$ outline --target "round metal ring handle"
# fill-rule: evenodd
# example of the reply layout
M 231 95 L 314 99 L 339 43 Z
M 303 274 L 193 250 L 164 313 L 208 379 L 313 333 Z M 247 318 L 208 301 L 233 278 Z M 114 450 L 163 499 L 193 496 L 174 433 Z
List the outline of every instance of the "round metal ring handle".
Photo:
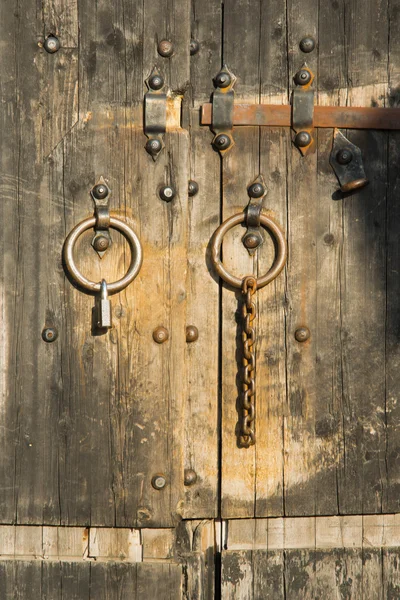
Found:
M 229 273 L 224 266 L 220 258 L 220 249 L 222 244 L 223 238 L 228 231 L 235 226 L 245 222 L 246 218 L 246 213 L 239 213 L 229 218 L 220 225 L 213 235 L 211 256 L 214 267 L 219 276 L 227 283 L 236 288 L 242 288 L 243 279 L 235 276 Z M 285 265 L 287 257 L 287 246 L 284 234 L 278 224 L 273 220 L 265 215 L 260 215 L 260 221 L 264 228 L 268 229 L 276 242 L 277 248 L 277 252 L 274 263 L 269 271 L 264 275 L 257 279 L 257 288 L 261 288 L 265 286 L 275 279 L 280 273 Z
M 135 278 L 140 270 L 142 262 L 142 250 L 140 242 L 134 231 L 123 221 L 114 217 L 110 217 L 110 227 L 115 229 L 122 233 L 127 240 L 129 244 L 131 252 L 131 261 L 127 272 L 122 278 L 112 283 L 107 283 L 107 290 L 109 294 L 117 293 L 127 287 Z M 81 234 L 87 230 L 94 227 L 96 223 L 96 217 L 91 217 L 84 220 L 74 227 L 66 238 L 63 251 L 65 264 L 70 275 L 75 282 L 82 288 L 92 293 L 100 292 L 101 286 L 100 282 L 93 282 L 82 275 L 76 266 L 73 255 L 75 245 Z

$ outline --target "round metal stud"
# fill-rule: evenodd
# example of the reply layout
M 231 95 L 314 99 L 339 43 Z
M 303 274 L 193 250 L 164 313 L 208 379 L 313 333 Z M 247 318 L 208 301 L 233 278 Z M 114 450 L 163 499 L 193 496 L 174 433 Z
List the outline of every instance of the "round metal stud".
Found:
M 172 42 L 168 40 L 161 40 L 158 45 L 157 50 L 160 56 L 165 57 L 167 58 L 172 56 L 174 49 Z
M 161 344 L 165 342 L 169 339 L 169 335 L 168 331 L 165 327 L 161 326 L 158 326 L 153 332 L 153 339 L 156 343 Z
M 196 326 L 192 325 L 186 327 L 186 341 L 189 343 L 196 342 L 199 336 L 199 332 Z
M 261 183 L 257 182 L 249 186 L 248 191 L 248 195 L 252 198 L 259 198 L 263 196 L 265 192 L 265 188 L 264 187 Z
M 351 162 L 353 158 L 353 154 L 351 150 L 346 148 L 343 148 L 337 152 L 336 157 L 337 162 L 342 165 L 346 165 L 350 163 Z
M 162 76 L 158 74 L 156 74 L 149 78 L 148 83 L 151 89 L 156 90 L 160 90 L 164 85 L 164 80 Z
M 43 46 L 46 51 L 51 54 L 55 53 L 60 49 L 61 45 L 59 40 L 56 36 L 52 35 L 49 35 L 44 42 Z
M 98 199 L 102 199 L 106 198 L 109 192 L 109 191 L 106 185 L 102 184 L 98 184 L 93 187 L 92 192 L 94 198 Z
M 308 327 L 303 326 L 296 329 L 295 334 L 295 339 L 299 342 L 301 343 L 307 341 L 310 337 L 310 331 Z
M 190 55 L 192 55 L 192 56 L 198 53 L 200 48 L 200 45 L 198 41 L 194 39 L 191 39 L 190 42 Z
M 226 88 L 230 85 L 232 80 L 231 75 L 227 72 L 223 72 L 218 73 L 214 80 L 215 86 L 219 88 L 225 89 Z
M 94 239 L 93 244 L 94 249 L 98 252 L 103 252 L 107 250 L 109 246 L 109 239 L 106 237 L 102 235 L 99 236 Z
M 296 134 L 294 142 L 297 147 L 304 147 L 308 146 L 311 142 L 311 135 L 306 131 L 302 131 Z
M 164 186 L 160 189 L 159 194 L 160 198 L 165 201 L 168 202 L 172 201 L 176 195 L 176 193 L 175 189 L 170 186 Z
M 224 150 L 230 147 L 231 143 L 230 137 L 225 134 L 220 134 L 218 135 L 217 135 L 214 141 L 214 147 L 218 149 L 219 150 Z
M 197 473 L 192 469 L 185 469 L 184 474 L 184 485 L 186 486 L 190 486 L 196 483 L 197 479 Z
M 151 483 L 154 489 L 158 490 L 162 490 L 166 485 L 166 479 L 165 475 L 161 474 L 157 474 L 152 477 Z
M 156 139 L 149 139 L 146 143 L 145 148 L 148 153 L 152 156 L 156 155 L 160 152 L 162 148 L 162 144 L 160 140 Z
M 190 180 L 188 186 L 188 195 L 191 197 L 195 196 L 198 192 L 199 190 L 199 186 L 197 182 L 193 180 Z
M 299 46 L 301 51 L 305 53 L 309 53 L 313 51 L 315 48 L 315 39 L 310 36 L 308 36 L 303 38 L 300 42 Z
M 250 235 L 245 236 L 243 240 L 243 242 L 246 248 L 253 249 L 257 248 L 260 244 L 260 240 L 257 236 L 253 234 L 248 234 Z
M 311 72 L 306 69 L 301 69 L 295 74 L 294 79 L 295 84 L 298 85 L 303 86 L 308 84 L 311 80 Z
M 55 341 L 58 337 L 58 333 L 57 329 L 53 327 L 51 327 L 43 329 L 42 334 L 42 338 L 45 342 L 50 343 Z

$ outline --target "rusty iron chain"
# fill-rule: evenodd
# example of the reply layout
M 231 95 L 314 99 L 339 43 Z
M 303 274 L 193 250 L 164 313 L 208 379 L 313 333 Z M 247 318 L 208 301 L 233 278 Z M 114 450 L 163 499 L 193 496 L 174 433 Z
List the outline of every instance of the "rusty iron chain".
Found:
M 256 369 L 255 346 L 256 334 L 253 324 L 256 314 L 256 306 L 253 300 L 253 297 L 257 289 L 257 280 L 252 276 L 248 276 L 243 279 L 242 288 L 242 292 L 245 296 L 245 301 L 242 307 L 242 313 L 244 321 L 244 326 L 242 334 L 243 348 L 243 357 L 242 410 L 242 416 L 240 424 L 240 429 L 239 442 L 242 447 L 249 447 L 255 444 L 255 432 L 254 428 L 255 414 L 255 397 Z

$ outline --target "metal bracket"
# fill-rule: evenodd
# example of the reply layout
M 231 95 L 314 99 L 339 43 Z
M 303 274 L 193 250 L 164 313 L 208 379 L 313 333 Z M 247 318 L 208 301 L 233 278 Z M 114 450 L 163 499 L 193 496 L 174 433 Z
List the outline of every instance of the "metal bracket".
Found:
M 332 150 L 330 156 L 330 163 L 340 183 L 340 188 L 342 192 L 349 192 L 365 186 L 368 182 L 364 169 L 363 164 L 361 151 L 359 147 L 352 143 L 337 129 L 335 129 Z
M 164 79 L 155 65 L 152 71 L 146 82 L 148 89 L 144 97 L 144 132 L 148 139 L 145 146 L 146 150 L 152 157 L 155 162 L 164 147 L 164 143 L 163 138 L 166 131 L 167 99 L 166 93 L 162 91 L 164 84 Z
M 250 199 L 246 211 L 246 217 L 245 221 L 247 229 L 242 238 L 242 242 L 248 251 L 249 255 L 253 256 L 258 248 L 264 243 L 264 237 L 262 233 L 262 229 L 260 220 L 263 201 L 267 193 L 262 175 L 259 175 L 249 187 L 248 192 Z
M 296 133 L 294 140 L 294 144 L 299 149 L 303 156 L 309 153 L 315 149 L 315 145 L 313 136 L 314 122 L 314 91 L 311 87 L 315 76 L 305 64 L 300 71 L 296 74 L 294 79 L 297 86 L 293 91 L 292 98 L 292 127 Z
M 96 219 L 95 230 L 95 234 L 92 240 L 91 244 L 101 259 L 112 243 L 112 240 L 109 232 L 110 220 L 109 208 L 108 204 L 111 191 L 102 175 L 97 184 L 91 189 L 90 193 L 95 205 L 95 215 Z
M 214 81 L 215 89 L 212 96 L 212 116 L 211 129 L 215 134 L 212 143 L 214 147 L 222 156 L 233 147 L 234 143 L 232 134 L 233 124 L 234 93 L 233 88 L 236 81 L 236 77 L 225 64 L 220 72 L 215 76 Z

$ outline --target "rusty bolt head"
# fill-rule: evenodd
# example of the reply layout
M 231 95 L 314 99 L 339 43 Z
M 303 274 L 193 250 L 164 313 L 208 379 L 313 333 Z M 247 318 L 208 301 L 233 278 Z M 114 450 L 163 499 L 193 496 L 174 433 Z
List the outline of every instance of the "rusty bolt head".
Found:
M 98 184 L 93 187 L 92 192 L 94 198 L 98 199 L 102 199 L 106 198 L 109 192 L 109 191 L 106 185 L 102 184 Z
M 159 42 L 157 50 L 160 56 L 165 57 L 171 57 L 173 53 L 174 49 L 172 42 L 171 42 L 167 40 L 163 40 Z
M 303 326 L 296 329 L 295 334 L 295 339 L 299 342 L 303 342 L 307 341 L 310 337 L 310 331 L 307 327 Z
M 311 74 L 308 70 L 304 69 L 300 69 L 295 75 L 294 78 L 294 82 L 298 85 L 303 86 L 308 84 L 311 80 Z
M 184 485 L 186 486 L 190 486 L 196 483 L 197 479 L 197 475 L 195 471 L 192 469 L 185 469 L 184 474 Z
M 43 329 L 42 334 L 42 338 L 45 342 L 49 343 L 53 342 L 57 339 L 58 335 L 58 333 L 57 329 L 53 327 L 51 327 Z
M 161 75 L 157 74 L 152 76 L 151 76 L 148 81 L 149 87 L 154 90 L 159 90 L 163 87 L 164 83 L 164 79 Z
M 248 191 L 248 195 L 253 198 L 259 198 L 263 196 L 265 192 L 265 188 L 264 187 L 261 183 L 257 182 L 249 186 Z
M 149 139 L 146 143 L 145 147 L 147 152 L 152 156 L 156 155 L 160 152 L 162 148 L 162 144 L 160 140 L 156 139 Z
M 309 53 L 312 52 L 315 48 L 315 40 L 311 36 L 307 36 L 301 40 L 299 46 L 301 51 L 305 53 Z
M 161 326 L 158 326 L 153 332 L 153 338 L 156 343 L 161 344 L 165 342 L 169 339 L 169 335 L 168 331 L 165 327 Z
M 151 483 L 154 489 L 159 490 L 163 489 L 166 485 L 166 479 L 165 475 L 161 474 L 157 474 L 152 477 Z
M 214 145 L 216 149 L 220 150 L 224 150 L 230 147 L 231 143 L 230 137 L 225 134 L 218 134 L 214 141 Z
M 60 49 L 61 45 L 59 40 L 56 36 L 52 35 L 49 35 L 44 42 L 43 46 L 45 50 L 49 53 L 55 53 Z
M 174 188 L 170 186 L 163 186 L 160 190 L 159 192 L 160 198 L 166 202 L 170 202 L 171 201 L 175 198 L 176 194 L 176 192 Z
M 351 162 L 353 158 L 353 154 L 351 150 L 347 148 L 343 148 L 337 152 L 336 157 L 337 162 L 342 165 L 346 165 L 350 163 Z
M 300 131 L 295 137 L 295 138 L 294 142 L 297 147 L 304 147 L 308 146 L 311 142 L 311 135 L 306 131 Z
M 257 248 L 260 244 L 260 240 L 257 236 L 253 234 L 248 234 L 250 235 L 245 236 L 243 242 L 246 248 L 253 249 Z
M 191 197 L 195 196 L 198 192 L 199 190 L 199 186 L 197 182 L 193 180 L 190 180 L 188 186 L 188 195 Z
M 198 41 L 194 39 L 191 39 L 190 42 L 190 55 L 194 55 L 198 53 L 200 48 L 200 45 Z
M 102 235 L 99 236 L 94 239 L 93 244 L 94 249 L 98 252 L 103 252 L 107 250 L 109 246 L 109 239 L 106 237 Z
M 227 72 L 221 71 L 223 72 L 218 73 L 214 80 L 215 86 L 219 88 L 225 89 L 226 88 L 230 85 L 232 80 L 231 75 Z
M 193 325 L 191 325 L 186 327 L 186 341 L 190 343 L 193 342 L 197 341 L 199 334 L 197 327 Z

